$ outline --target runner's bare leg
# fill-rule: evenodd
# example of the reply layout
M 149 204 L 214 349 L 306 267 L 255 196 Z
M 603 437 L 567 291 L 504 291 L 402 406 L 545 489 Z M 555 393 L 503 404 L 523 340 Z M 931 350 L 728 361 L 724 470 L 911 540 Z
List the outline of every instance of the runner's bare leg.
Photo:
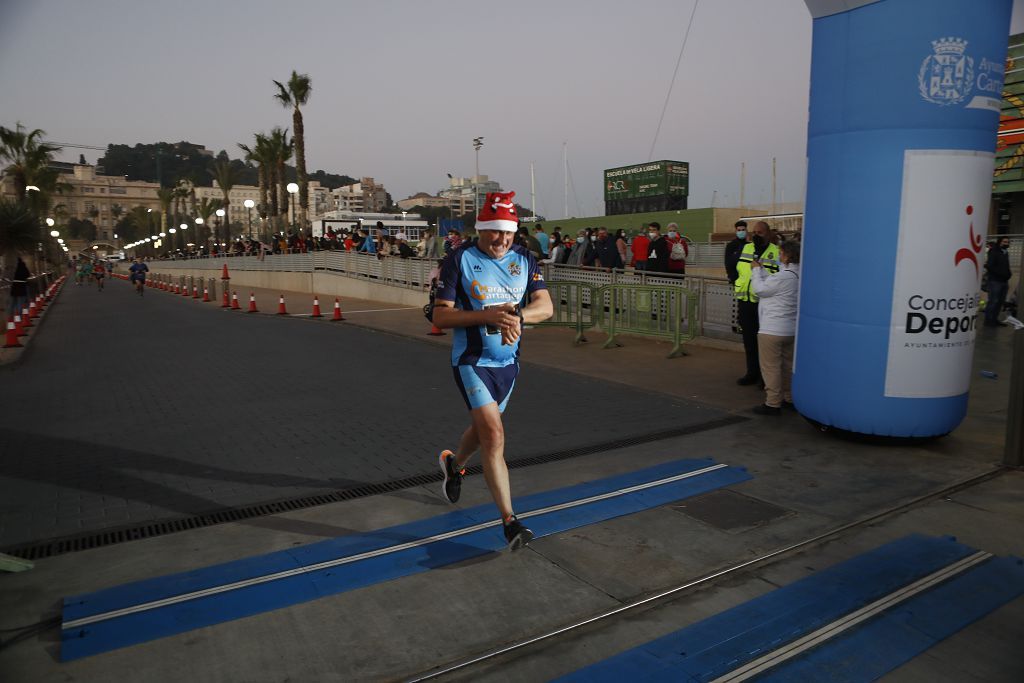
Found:
M 503 521 L 513 514 L 508 471 L 504 456 L 504 430 L 498 403 L 492 402 L 470 411 L 473 425 L 463 436 L 464 442 L 469 437 L 478 439 L 485 479 Z M 460 441 L 460 454 L 463 445 Z

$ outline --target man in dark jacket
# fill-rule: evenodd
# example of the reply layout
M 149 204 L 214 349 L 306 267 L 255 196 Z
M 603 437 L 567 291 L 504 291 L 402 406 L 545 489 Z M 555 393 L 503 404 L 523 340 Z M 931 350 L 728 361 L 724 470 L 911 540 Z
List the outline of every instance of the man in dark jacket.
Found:
M 1006 299 L 1008 284 L 1012 274 L 1010 268 L 1008 250 L 1010 241 L 1005 237 L 1001 237 L 995 245 L 989 251 L 985 267 L 988 277 L 988 300 L 985 312 L 985 326 L 1006 326 L 1005 322 L 1000 322 L 998 318 Z
M 609 270 L 614 269 L 622 269 L 623 266 L 619 252 L 614 240 L 610 237 L 606 228 L 601 226 L 597 233 L 597 239 L 594 245 L 596 252 L 597 262 L 604 268 Z
M 649 251 L 649 255 L 646 268 L 647 272 L 669 272 L 669 265 L 668 267 L 671 251 L 671 246 L 661 233 L 661 225 L 657 222 L 651 222 L 648 226 L 648 235 L 650 242 Z
M 738 278 L 737 264 L 743 249 L 747 241 L 747 225 L 746 221 L 739 220 L 734 224 L 735 232 L 735 238 L 726 244 L 724 255 L 724 261 L 728 279 L 730 284 L 734 284 Z

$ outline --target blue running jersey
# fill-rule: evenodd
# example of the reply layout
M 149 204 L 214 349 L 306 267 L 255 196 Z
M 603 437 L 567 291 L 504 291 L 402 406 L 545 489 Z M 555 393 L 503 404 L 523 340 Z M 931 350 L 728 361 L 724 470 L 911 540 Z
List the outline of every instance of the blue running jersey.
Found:
M 536 260 L 529 251 L 518 245 L 513 245 L 501 259 L 494 259 L 483 252 L 472 242 L 463 245 L 445 258 L 441 270 L 441 285 L 436 298 L 455 303 L 455 308 L 461 310 L 479 310 L 504 303 L 527 304 L 531 293 L 547 288 Z M 516 363 L 519 357 L 519 340 L 509 345 L 502 345 L 500 333 L 488 333 L 483 325 L 454 328 L 454 340 L 452 350 L 452 366 L 469 365 L 488 367 L 503 367 Z

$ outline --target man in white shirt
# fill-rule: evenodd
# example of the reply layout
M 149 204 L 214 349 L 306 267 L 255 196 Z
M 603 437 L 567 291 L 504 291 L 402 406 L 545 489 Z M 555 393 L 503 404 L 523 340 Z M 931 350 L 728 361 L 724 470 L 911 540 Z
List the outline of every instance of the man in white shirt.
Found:
M 799 285 L 800 243 L 788 240 L 780 249 L 781 269 L 777 273 L 769 275 L 756 259 L 751 263 L 751 287 L 759 299 L 758 311 L 759 327 L 757 338 L 761 373 L 765 385 L 766 399 L 764 404 L 754 409 L 756 413 L 766 415 L 779 415 L 782 407 L 793 408 L 791 386 Z

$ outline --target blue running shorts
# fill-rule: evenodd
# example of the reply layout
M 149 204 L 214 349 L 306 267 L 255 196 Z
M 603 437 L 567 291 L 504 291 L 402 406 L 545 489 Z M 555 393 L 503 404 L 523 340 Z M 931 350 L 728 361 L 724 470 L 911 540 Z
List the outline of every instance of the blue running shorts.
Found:
M 502 367 L 493 367 L 462 365 L 453 367 L 453 372 L 456 382 L 469 409 L 472 410 L 494 402 L 498 403 L 499 412 L 503 413 L 510 397 L 519 371 L 518 362 Z

